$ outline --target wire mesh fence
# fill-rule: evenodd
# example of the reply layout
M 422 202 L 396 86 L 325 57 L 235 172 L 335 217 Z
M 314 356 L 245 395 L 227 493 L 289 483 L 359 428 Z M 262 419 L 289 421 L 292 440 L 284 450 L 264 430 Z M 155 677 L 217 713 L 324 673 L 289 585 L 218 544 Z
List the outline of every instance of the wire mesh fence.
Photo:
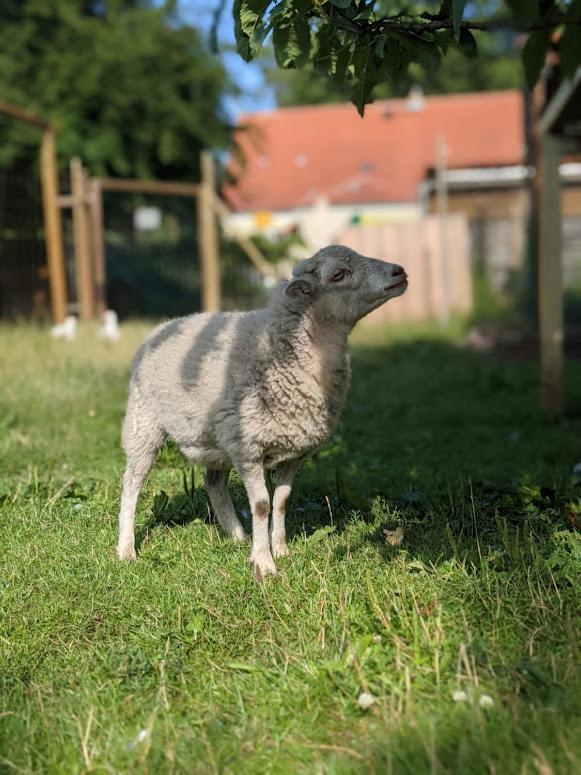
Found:
M 122 317 L 173 317 L 200 311 L 202 307 L 202 281 L 197 229 L 196 204 L 193 198 L 105 192 L 104 209 L 107 279 L 107 304 Z M 268 294 L 261 277 L 238 245 L 220 237 L 220 266 L 222 297 L 222 307 L 227 310 L 252 308 L 266 303 Z
M 27 318 L 41 319 L 48 317 L 50 312 L 48 280 L 43 233 L 42 208 L 38 174 L 34 170 L 10 171 L 0 170 L 0 318 L 8 319 Z
M 108 306 L 116 310 L 121 317 L 153 317 L 176 316 L 199 311 L 201 295 L 200 266 L 195 219 L 195 203 L 190 199 L 136 195 L 108 191 L 105 195 L 104 203 L 107 279 L 106 297 Z

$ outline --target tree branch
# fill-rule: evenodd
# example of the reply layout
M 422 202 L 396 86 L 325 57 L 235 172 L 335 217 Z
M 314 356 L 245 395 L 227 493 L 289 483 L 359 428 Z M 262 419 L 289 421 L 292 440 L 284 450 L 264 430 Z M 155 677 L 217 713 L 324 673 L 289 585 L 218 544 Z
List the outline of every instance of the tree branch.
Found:
M 528 33 L 539 30 L 549 30 L 561 25 L 581 25 L 581 20 L 575 20 L 559 18 L 545 21 L 537 24 L 525 25 L 520 25 L 508 20 L 502 20 L 486 22 L 477 22 L 464 21 L 459 24 L 460 29 L 485 31 L 508 30 Z M 360 31 L 375 32 L 380 32 L 390 29 L 394 29 L 413 32 L 434 31 L 455 28 L 452 20 L 435 20 L 423 22 L 400 22 L 388 18 L 384 18 L 371 23 L 364 27 L 360 27 Z
M 453 29 L 454 25 L 453 21 L 443 19 L 420 21 L 414 21 L 407 17 L 398 16 L 384 17 L 371 22 L 367 20 L 361 21 L 348 19 L 336 6 L 330 6 L 329 10 L 320 2 L 316 2 L 316 12 L 322 19 L 343 29 L 359 35 L 377 35 L 390 30 L 414 33 L 430 32 Z M 518 32 L 529 33 L 540 30 L 550 30 L 561 25 L 581 25 L 581 19 L 555 17 L 536 24 L 526 25 L 518 24 L 508 19 L 489 21 L 461 21 L 459 28 L 465 30 L 490 31 L 511 30 Z

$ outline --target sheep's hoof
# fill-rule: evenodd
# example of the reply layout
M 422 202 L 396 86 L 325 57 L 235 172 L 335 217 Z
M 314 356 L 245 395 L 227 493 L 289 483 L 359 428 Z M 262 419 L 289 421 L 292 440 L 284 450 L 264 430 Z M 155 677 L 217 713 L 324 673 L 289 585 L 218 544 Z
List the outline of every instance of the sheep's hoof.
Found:
M 272 549 L 272 553 L 274 558 L 276 559 L 284 556 L 288 556 L 290 552 L 286 541 L 279 541 L 273 542 Z
M 276 575 L 277 571 L 274 561 L 270 552 L 263 552 L 250 558 L 254 565 L 254 573 L 255 577 L 258 581 L 262 581 L 265 576 L 272 575 Z
M 124 546 L 117 546 L 117 555 L 119 560 L 126 561 L 131 561 L 136 560 L 136 554 L 135 549 L 133 545 L 128 545 Z

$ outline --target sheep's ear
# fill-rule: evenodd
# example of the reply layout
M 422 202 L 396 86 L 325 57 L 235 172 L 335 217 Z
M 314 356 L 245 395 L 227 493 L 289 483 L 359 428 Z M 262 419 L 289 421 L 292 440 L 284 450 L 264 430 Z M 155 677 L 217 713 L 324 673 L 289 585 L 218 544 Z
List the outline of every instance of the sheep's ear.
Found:
M 294 298 L 304 298 L 313 296 L 315 292 L 315 284 L 305 278 L 295 279 L 288 283 L 284 291 L 285 295 Z

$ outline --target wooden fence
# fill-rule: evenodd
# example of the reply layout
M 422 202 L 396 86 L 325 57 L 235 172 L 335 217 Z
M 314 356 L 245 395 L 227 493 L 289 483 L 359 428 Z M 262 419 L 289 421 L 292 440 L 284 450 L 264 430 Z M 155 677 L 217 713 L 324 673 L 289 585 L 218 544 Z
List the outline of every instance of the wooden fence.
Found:
M 444 322 L 454 313 L 468 313 L 472 308 L 472 296 L 468 228 L 466 218 L 462 215 L 449 215 L 444 222 L 437 216 L 428 216 L 418 221 L 407 221 L 376 226 L 349 226 L 337 240 L 362 254 L 403 265 L 409 277 L 409 287 L 405 294 L 374 311 L 366 320 L 372 323 L 417 321 L 439 319 Z
M 195 201 L 191 216 L 196 212 L 201 275 L 201 306 L 204 311 L 218 310 L 221 306 L 221 286 L 217 218 L 223 216 L 225 207 L 216 194 L 213 156 L 209 150 L 202 151 L 201 160 L 202 177 L 200 183 L 90 178 L 80 159 L 72 159 L 70 166 L 70 193 L 64 194 L 59 191 L 55 128 L 48 120 L 0 100 L 0 114 L 17 121 L 38 127 L 41 131 L 40 154 L 40 174 L 48 281 L 53 322 L 61 322 L 67 313 L 74 310 L 83 321 L 94 318 L 105 310 L 107 285 L 103 217 L 103 193 L 108 191 L 190 197 Z M 71 304 L 65 262 L 61 210 L 70 209 L 72 213 L 74 253 L 74 281 L 77 301 L 76 305 Z M 273 271 L 254 243 L 246 239 L 238 241 L 260 276 L 270 275 Z
M 88 320 L 103 312 L 106 305 L 106 289 L 107 285 L 103 213 L 103 192 L 116 192 L 190 198 L 195 201 L 201 276 L 201 311 L 216 311 L 222 308 L 222 297 L 218 229 L 218 218 L 223 218 L 226 207 L 216 194 L 214 163 L 211 151 L 203 150 L 201 156 L 201 179 L 199 183 L 108 178 L 90 178 L 79 159 L 73 159 L 70 166 L 71 194 L 59 196 L 58 201 L 61 208 L 72 208 L 75 261 L 75 272 L 78 304 L 76 310 L 81 320 Z M 247 239 L 235 238 L 260 276 L 272 274 L 273 270 L 254 243 Z

